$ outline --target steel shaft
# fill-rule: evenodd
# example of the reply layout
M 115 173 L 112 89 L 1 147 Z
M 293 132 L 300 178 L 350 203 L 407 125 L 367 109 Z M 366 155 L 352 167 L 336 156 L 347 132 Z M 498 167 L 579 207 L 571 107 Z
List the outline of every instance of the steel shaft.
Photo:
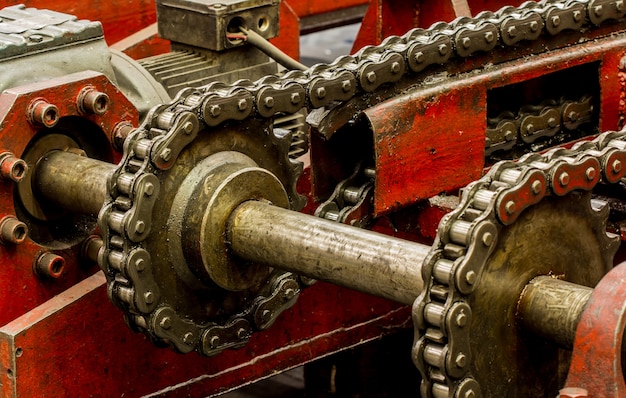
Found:
M 423 288 L 421 272 L 422 263 L 429 251 L 429 246 L 398 239 L 389 236 L 302 214 L 254 201 L 249 201 L 239 206 L 232 214 L 227 231 L 227 238 L 234 253 L 243 258 L 310 277 L 396 301 L 405 304 L 412 304 Z

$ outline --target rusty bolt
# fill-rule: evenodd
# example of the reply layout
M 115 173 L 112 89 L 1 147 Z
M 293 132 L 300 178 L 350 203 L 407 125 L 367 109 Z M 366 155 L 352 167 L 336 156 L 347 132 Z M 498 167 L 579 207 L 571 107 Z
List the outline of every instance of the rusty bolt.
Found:
M 533 193 L 533 194 L 537 195 L 542 191 L 543 187 L 543 185 L 541 181 L 535 180 L 531 185 L 531 189 Z
M 578 112 L 572 111 L 568 114 L 568 118 L 570 121 L 574 121 L 578 120 L 579 116 Z
M 194 341 L 194 337 L 193 333 L 189 332 L 188 332 L 184 334 L 182 338 L 183 342 L 188 345 L 192 345 Z
M 294 289 L 288 288 L 290 289 L 286 289 L 284 293 L 284 296 L 286 300 L 291 300 L 296 295 L 296 291 Z
M 29 118 L 32 123 L 42 125 L 47 128 L 54 127 L 58 122 L 60 118 L 58 109 L 55 105 L 51 104 L 46 101 L 42 99 L 37 99 L 32 101 L 29 107 Z
M 5 216 L 0 223 L 0 243 L 5 244 L 15 244 L 15 245 L 23 243 L 27 236 L 28 230 L 26 225 L 13 216 Z
M 511 130 L 507 130 L 504 136 L 507 141 L 511 141 L 515 139 L 516 138 L 516 134 L 515 132 Z
M 535 132 L 535 128 L 533 124 L 531 123 L 526 126 L 526 131 L 530 134 L 534 133 Z
M 574 387 L 567 387 L 560 390 L 558 398 L 579 398 L 588 397 L 588 392 L 586 389 Z
M 0 155 L 0 175 L 5 178 L 13 180 L 14 182 L 18 182 L 22 181 L 28 170 L 26 162 L 21 159 L 17 158 L 10 152 L 6 152 Z
M 513 201 L 508 201 L 505 205 L 505 211 L 508 215 L 512 215 L 516 210 L 516 203 Z
M 45 252 L 39 256 L 35 262 L 35 274 L 41 278 L 45 278 L 58 279 L 62 274 L 64 270 L 65 264 L 65 259 L 59 255 L 49 252 Z
M 561 173 L 558 180 L 560 185 L 562 186 L 566 186 L 568 185 L 570 181 L 570 177 L 568 173 L 566 172 L 562 172 L 564 173 Z
M 585 175 L 588 181 L 593 181 L 595 178 L 597 173 L 595 168 L 591 167 L 590 167 L 586 170 Z
M 77 107 L 81 113 L 89 113 L 99 115 L 103 115 L 109 110 L 110 100 L 107 94 L 99 91 L 92 87 L 87 87 L 80 92 L 77 98 Z

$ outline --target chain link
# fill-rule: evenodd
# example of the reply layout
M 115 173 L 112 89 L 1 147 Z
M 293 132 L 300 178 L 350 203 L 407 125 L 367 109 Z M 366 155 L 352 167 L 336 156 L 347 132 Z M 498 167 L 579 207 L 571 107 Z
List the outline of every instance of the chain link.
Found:
M 163 301 L 159 288 L 152 275 L 152 259 L 143 244 L 151 229 L 151 216 L 159 190 L 158 175 L 173 165 L 179 154 L 200 131 L 228 122 L 245 122 L 254 118 L 271 119 L 278 115 L 292 114 L 303 108 L 311 109 L 343 103 L 361 94 L 375 92 L 381 87 L 436 65 L 445 64 L 455 58 L 464 58 L 499 47 L 518 46 L 522 41 L 536 42 L 568 30 L 594 27 L 610 19 L 622 19 L 625 13 L 623 1 L 566 0 L 558 1 L 527 2 L 518 8 L 507 7 L 495 13 L 484 13 L 475 18 L 460 18 L 449 24 L 437 24 L 428 29 L 414 29 L 402 36 L 389 37 L 379 46 L 366 47 L 354 55 L 341 57 L 331 64 L 314 66 L 306 71 L 291 71 L 279 77 L 270 76 L 254 82 L 242 80 L 230 85 L 216 82 L 202 88 L 182 90 L 171 103 L 153 108 L 141 126 L 132 132 L 124 143 L 124 156 L 108 183 L 109 199 L 98 217 L 104 245 L 99 255 L 99 263 L 107 278 L 109 297 L 124 313 L 131 327 L 146 333 L 157 342 L 168 344 L 181 352 L 198 351 L 205 355 L 212 355 L 224 349 L 244 345 L 254 329 L 267 327 L 280 311 L 292 304 L 303 282 L 289 273 L 281 282 L 272 282 L 270 291 L 223 324 L 194 324 Z M 471 279 L 481 265 L 463 261 L 471 251 L 488 251 L 482 243 L 488 234 L 497 235 L 496 220 L 482 220 L 481 216 L 494 218 L 492 213 L 467 207 L 462 215 L 456 211 L 454 228 L 450 227 L 450 241 L 440 247 L 432 257 L 427 280 L 433 275 L 444 275 L 447 268 L 464 269 L 455 273 L 467 289 L 444 293 L 452 282 L 432 284 L 428 290 L 429 318 L 420 315 L 419 330 L 432 320 L 432 314 L 441 313 L 442 323 L 434 333 L 427 334 L 417 361 L 421 370 L 436 369 L 440 372 L 424 372 L 426 390 L 434 391 L 441 386 L 454 386 L 457 390 L 474 388 L 471 381 L 465 382 L 463 370 L 469 366 L 470 357 L 461 358 L 458 353 L 468 353 L 461 337 L 451 340 L 448 336 L 462 334 L 458 318 L 471 317 L 471 309 L 457 306 L 456 297 L 471 292 Z M 545 172 L 524 171 L 519 166 L 495 167 L 505 175 L 520 173 L 524 175 L 516 185 L 492 188 L 483 181 L 465 192 L 502 198 L 532 188 L 537 181 L 546 186 L 540 178 Z M 292 168 L 286 189 L 296 210 L 304 203 L 294 188 L 299 168 Z M 503 212 L 510 219 L 521 210 L 523 203 L 514 200 L 515 210 L 505 206 Z M 455 360 L 441 362 L 437 354 L 440 347 L 451 351 L 443 357 Z M 537 199 L 543 195 L 541 191 L 526 196 Z M 500 204 L 490 201 L 499 215 Z M 579 167 L 571 166 L 568 172 L 577 173 Z

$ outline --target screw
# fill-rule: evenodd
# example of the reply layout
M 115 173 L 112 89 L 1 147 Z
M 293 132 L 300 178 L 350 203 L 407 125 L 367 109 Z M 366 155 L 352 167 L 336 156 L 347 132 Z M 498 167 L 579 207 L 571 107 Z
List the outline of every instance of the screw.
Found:
M 475 272 L 476 271 L 468 271 L 465 277 L 467 283 L 471 285 L 473 285 L 476 281 L 477 276 Z
M 221 111 L 221 107 L 218 105 L 211 105 L 209 109 L 209 112 L 212 117 L 217 117 L 220 115 Z
M 342 90 L 345 92 L 347 92 L 351 90 L 352 86 L 350 81 L 348 80 L 344 80 L 342 83 Z
M 542 191 L 543 187 L 543 185 L 541 181 L 536 180 L 536 181 L 533 182 L 531 186 L 531 191 L 532 189 L 533 194 L 537 195 Z
M 55 105 L 51 104 L 44 100 L 40 99 L 31 102 L 29 109 L 29 114 L 31 122 L 43 125 L 45 127 L 50 128 L 55 126 L 58 122 L 60 118 L 58 109 Z
M 561 21 L 559 16 L 553 16 L 551 19 L 552 24 L 554 27 L 558 27 L 559 26 Z
M 147 291 L 149 292 L 144 293 L 144 299 L 147 304 L 152 304 L 154 301 L 154 295 L 151 291 Z
M 170 148 L 164 148 L 160 153 L 160 157 L 163 161 L 168 162 L 171 158 L 172 152 Z
M 505 210 L 508 215 L 512 215 L 516 210 L 516 203 L 513 201 L 508 201 L 505 205 Z
M 138 234 L 141 234 L 145 232 L 145 226 L 146 228 L 145 222 L 140 220 L 141 221 L 137 221 L 135 225 L 135 229 Z
M 400 70 L 400 63 L 398 62 L 393 62 L 391 66 L 391 70 L 392 74 L 397 74 Z
M 588 181 L 592 181 L 595 179 L 597 172 L 596 174 L 596 169 L 592 167 L 590 167 L 586 170 L 585 175 Z
M 182 338 L 182 340 L 183 342 L 188 345 L 192 345 L 194 341 L 194 337 L 193 333 L 189 332 L 186 332 Z
M 326 92 L 325 88 L 321 87 L 316 90 L 316 94 L 318 98 L 322 99 L 326 96 Z
M 292 104 L 298 104 L 300 101 L 300 94 L 298 93 L 292 93 L 290 99 Z
M 172 325 L 171 318 L 166 316 L 161 319 L 160 323 L 159 323 L 162 328 L 166 330 L 170 329 Z
M 28 167 L 25 161 L 21 159 L 17 158 L 10 152 L 6 152 L 0 156 L 0 175 L 5 178 L 18 182 L 22 181 L 28 171 Z
M 461 354 L 458 354 L 455 360 L 455 364 L 460 368 L 464 368 L 467 364 L 467 358 L 464 354 L 460 353 Z
M 82 89 L 77 98 L 78 109 L 83 113 L 89 113 L 98 115 L 102 115 L 106 113 L 110 104 L 110 100 L 107 94 L 100 92 L 92 87 L 87 87 Z
M 238 110 L 243 111 L 248 108 L 248 103 L 246 99 L 240 99 L 238 102 Z
M 272 108 L 274 105 L 274 98 L 270 96 L 264 99 L 264 103 L 265 107 L 270 108 Z
M 376 82 L 377 78 L 376 73 L 372 71 L 370 72 L 368 72 L 366 76 L 367 81 L 372 84 Z
M 415 54 L 414 59 L 416 63 L 420 64 L 424 62 L 424 53 L 420 51 Z
M 568 185 L 570 181 L 570 177 L 568 173 L 566 172 L 562 172 L 564 173 L 561 173 L 558 180 L 561 186 L 566 186 Z
M 5 216 L 0 223 L 0 242 L 4 244 L 15 244 L 15 245 L 23 243 L 26 238 L 28 231 L 26 224 L 23 223 L 13 216 Z

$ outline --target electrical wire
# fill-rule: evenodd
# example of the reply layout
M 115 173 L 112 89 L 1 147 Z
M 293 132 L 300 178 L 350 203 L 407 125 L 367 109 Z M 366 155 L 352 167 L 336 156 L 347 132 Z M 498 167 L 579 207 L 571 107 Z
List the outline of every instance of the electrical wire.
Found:
M 249 30 L 241 26 L 240 28 L 245 38 L 240 38 L 241 34 L 232 34 L 233 38 L 243 40 L 253 45 L 280 64 L 286 68 L 292 70 L 307 70 L 308 67 L 295 60 L 257 33 L 252 30 Z M 231 34 L 226 37 L 230 38 Z

